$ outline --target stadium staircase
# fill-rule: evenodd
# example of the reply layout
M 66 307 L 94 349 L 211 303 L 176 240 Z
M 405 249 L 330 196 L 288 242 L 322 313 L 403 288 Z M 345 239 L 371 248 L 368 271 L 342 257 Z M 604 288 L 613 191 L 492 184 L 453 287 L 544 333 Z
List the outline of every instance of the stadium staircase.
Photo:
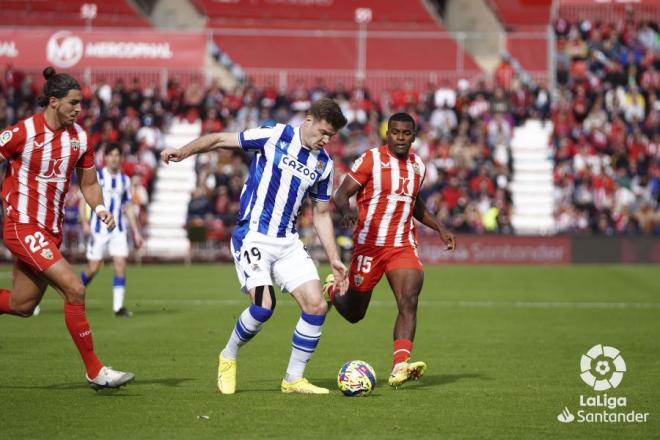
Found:
M 511 187 L 513 202 L 513 208 L 512 223 L 517 233 L 529 235 L 554 233 L 555 228 L 555 222 L 553 214 L 554 206 L 554 198 L 552 150 L 549 144 L 552 127 L 551 123 L 542 124 L 539 120 L 528 120 L 525 124 L 515 129 L 511 145 L 514 171 Z
M 479 38 L 464 38 L 466 32 L 487 32 L 493 34 L 503 34 L 504 30 L 491 9 L 487 7 L 485 0 L 454 0 L 444 3 L 444 13 L 442 17 L 442 21 L 447 30 L 453 34 L 457 40 L 470 54 L 483 70 L 490 72 L 494 70 L 500 61 L 500 55 L 504 48 L 504 38 L 495 38 L 491 36 Z
M 190 253 L 190 243 L 187 235 L 186 222 L 188 207 L 196 181 L 195 160 L 186 160 L 181 162 L 166 165 L 161 161 L 157 174 L 152 200 L 149 206 L 147 227 L 148 237 L 146 244 L 146 254 L 152 257 L 168 259 L 181 259 L 188 260 Z M 201 122 L 189 123 L 184 120 L 178 120 L 173 123 L 169 132 L 165 137 L 165 145 L 177 147 L 182 146 L 198 137 L 201 132 Z

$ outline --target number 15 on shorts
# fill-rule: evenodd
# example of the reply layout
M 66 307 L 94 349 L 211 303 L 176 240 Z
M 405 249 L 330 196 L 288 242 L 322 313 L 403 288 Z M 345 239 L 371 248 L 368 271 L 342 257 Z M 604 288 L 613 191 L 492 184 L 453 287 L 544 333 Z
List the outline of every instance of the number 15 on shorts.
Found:
M 367 273 L 369 273 L 371 269 L 372 260 L 373 258 L 369 256 L 359 255 L 358 255 L 356 259 L 357 264 L 356 265 L 356 272 Z

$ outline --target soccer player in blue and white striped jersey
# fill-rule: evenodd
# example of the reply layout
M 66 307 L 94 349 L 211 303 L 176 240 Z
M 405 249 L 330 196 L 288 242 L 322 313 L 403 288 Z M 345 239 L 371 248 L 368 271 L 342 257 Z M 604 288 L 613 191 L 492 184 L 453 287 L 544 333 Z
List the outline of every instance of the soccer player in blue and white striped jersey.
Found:
M 133 242 L 138 249 L 143 243 L 132 202 L 130 178 L 121 171 L 122 152 L 119 144 L 108 144 L 104 151 L 105 167 L 97 171 L 98 180 L 103 192 L 104 204 L 117 221 L 116 229 L 110 231 L 92 210 L 89 222 L 85 217 L 86 208 L 81 209 L 83 229 L 86 235 L 89 235 L 87 250 L 88 265 L 81 275 L 82 284 L 88 285 L 99 270 L 104 257 L 108 254 L 113 258 L 115 274 L 113 278 L 113 311 L 117 317 L 130 317 L 132 313 L 124 307 L 124 301 L 126 281 L 125 270 L 128 253 L 127 218 L 133 234 Z
M 317 347 L 327 311 L 316 266 L 298 238 L 296 222 L 304 201 L 308 197 L 313 201 L 313 222 L 335 276 L 345 284 L 346 269 L 338 256 L 329 205 L 332 190 L 333 162 L 323 147 L 347 122 L 337 104 L 332 99 L 324 98 L 315 102 L 300 127 L 279 124 L 272 128 L 251 129 L 238 133 L 220 133 L 205 135 L 179 149 L 167 148 L 161 153 L 162 160 L 178 162 L 192 155 L 219 149 L 241 149 L 255 154 L 240 199 L 240 209 L 237 225 L 232 236 L 231 247 L 241 288 L 251 296 L 251 305 L 244 310 L 237 321 L 226 345 L 220 354 L 217 387 L 222 394 L 234 394 L 236 384 L 236 364 L 239 348 L 255 336 L 272 314 L 276 303 L 273 280 L 285 291 L 289 291 L 301 308 L 301 315 L 293 335 L 291 356 L 281 387 L 283 393 L 327 394 L 330 390 L 312 385 L 303 376 L 305 367 Z

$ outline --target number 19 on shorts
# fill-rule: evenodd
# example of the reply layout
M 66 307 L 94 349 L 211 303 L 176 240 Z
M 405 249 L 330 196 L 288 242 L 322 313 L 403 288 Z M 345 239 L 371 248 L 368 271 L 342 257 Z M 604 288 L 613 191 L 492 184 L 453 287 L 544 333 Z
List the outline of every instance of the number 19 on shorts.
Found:
M 373 258 L 369 256 L 359 255 L 358 255 L 356 259 L 357 262 L 356 269 L 357 272 L 365 273 L 369 273 L 371 269 L 372 260 Z

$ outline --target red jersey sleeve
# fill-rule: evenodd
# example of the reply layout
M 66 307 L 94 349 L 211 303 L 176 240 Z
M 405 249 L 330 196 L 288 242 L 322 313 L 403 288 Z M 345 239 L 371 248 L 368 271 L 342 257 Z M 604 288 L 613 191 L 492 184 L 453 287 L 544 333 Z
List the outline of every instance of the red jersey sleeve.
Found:
M 350 176 L 358 183 L 362 186 L 364 186 L 372 176 L 373 164 L 373 156 L 372 151 L 367 151 L 357 159 L 355 161 L 351 169 L 348 174 Z
M 84 168 L 86 169 L 95 167 L 95 153 L 94 148 L 90 145 L 88 141 L 89 139 L 85 131 L 81 131 L 79 135 L 79 140 L 81 144 L 86 146 L 84 152 L 77 162 L 76 167 L 79 168 Z
M 0 154 L 7 160 L 11 160 L 19 155 L 24 147 L 26 138 L 24 127 L 21 121 L 17 124 L 8 128 L 0 133 Z

